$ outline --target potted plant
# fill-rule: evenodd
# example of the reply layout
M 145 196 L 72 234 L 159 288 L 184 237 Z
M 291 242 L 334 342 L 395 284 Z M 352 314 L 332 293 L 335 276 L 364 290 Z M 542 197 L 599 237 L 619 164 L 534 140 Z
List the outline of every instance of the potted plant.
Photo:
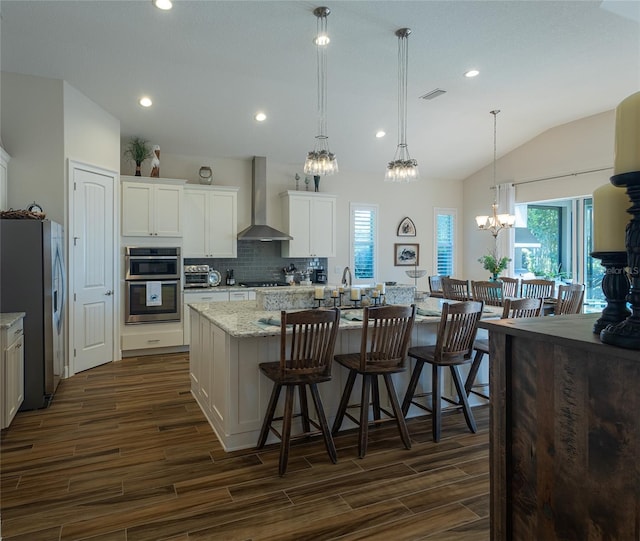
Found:
M 150 144 L 145 140 L 139 137 L 132 137 L 129 141 L 123 155 L 136 163 L 136 167 L 135 176 L 141 176 L 140 168 L 143 161 L 151 157 L 152 155 L 152 149 Z
M 490 253 L 485 255 L 478 259 L 479 262 L 483 264 L 483 268 L 487 270 L 491 273 L 491 280 L 496 281 L 501 272 L 503 272 L 507 267 L 511 259 L 506 257 L 498 258 L 495 253 Z

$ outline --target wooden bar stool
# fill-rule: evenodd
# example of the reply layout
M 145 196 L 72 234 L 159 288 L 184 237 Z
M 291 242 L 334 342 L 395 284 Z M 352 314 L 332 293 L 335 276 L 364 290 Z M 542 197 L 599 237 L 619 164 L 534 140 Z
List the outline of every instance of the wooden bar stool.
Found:
M 443 294 L 445 299 L 464 301 L 471 299 L 470 283 L 469 280 L 458 279 L 446 277 L 442 277 Z
M 443 303 L 441 319 L 435 345 L 410 347 L 407 354 L 416 361 L 403 402 L 402 410 L 405 417 L 411 404 L 432 413 L 432 435 L 435 442 L 440 441 L 441 429 L 441 400 L 444 400 L 462 408 L 468 427 L 474 434 L 477 430 L 476 423 L 470 408 L 458 368 L 459 365 L 471 362 L 472 348 L 484 305 L 482 301 L 468 301 L 456 303 Z M 449 367 L 455 385 L 458 398 L 457 402 L 441 395 L 441 367 Z M 432 364 L 432 393 L 415 394 L 424 363 Z M 432 404 L 430 408 L 414 399 L 431 394 Z
M 517 299 L 507 298 L 504 301 L 502 319 L 506 319 L 530 317 L 538 317 L 542 315 L 543 302 L 541 298 L 521 298 Z M 475 383 L 483 356 L 489 353 L 489 346 L 488 339 L 481 338 L 474 341 L 474 349 L 475 353 L 474 358 L 465 382 L 465 389 L 468 397 L 472 393 L 489 401 L 489 395 L 475 389 L 488 387 L 488 383 Z
M 410 438 L 392 379 L 391 374 L 406 371 L 405 360 L 415 317 L 416 308 L 413 304 L 409 306 L 392 305 L 364 308 L 361 344 L 360 352 L 335 355 L 335 360 L 341 365 L 348 369 L 349 373 L 332 430 L 334 435 L 338 432 L 346 416 L 359 426 L 359 457 L 364 458 L 367 448 L 369 422 L 369 405 L 373 403 L 373 421 L 375 425 L 391 420 L 395 420 L 402 440 L 407 449 L 411 448 Z M 379 403 L 378 376 L 383 376 L 392 411 L 385 410 Z M 362 389 L 360 403 L 350 405 L 349 401 L 357 375 L 362 375 Z M 348 408 L 360 408 L 360 417 L 356 418 L 348 413 Z M 381 412 L 387 416 L 383 420 Z
M 316 309 L 289 313 L 281 311 L 281 336 L 280 361 L 261 363 L 259 367 L 263 374 L 274 382 L 273 388 L 257 445 L 258 449 L 264 448 L 270 430 L 281 439 L 279 467 L 279 475 L 283 476 L 286 472 L 291 435 L 291 425 L 294 417 L 302 417 L 303 433 L 296 435 L 296 439 L 322 433 L 328 455 L 333 463 L 337 463 L 337 455 L 316 384 L 331 380 L 332 359 L 339 324 L 340 310 L 336 309 Z M 317 422 L 310 418 L 307 405 L 307 386 L 310 390 L 318 418 Z M 284 411 L 282 417 L 274 417 L 282 387 L 286 388 Z M 293 413 L 295 387 L 299 389 L 300 413 Z M 280 434 L 273 425 L 274 421 L 282 421 L 282 430 Z M 287 353 L 287 342 L 289 337 L 290 346 Z M 311 432 L 311 425 L 317 430 Z

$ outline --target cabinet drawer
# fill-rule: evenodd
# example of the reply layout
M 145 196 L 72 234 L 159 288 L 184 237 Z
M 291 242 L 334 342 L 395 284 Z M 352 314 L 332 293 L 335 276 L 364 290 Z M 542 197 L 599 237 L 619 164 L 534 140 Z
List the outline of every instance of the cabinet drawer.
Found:
M 23 327 L 23 318 L 20 318 L 9 327 L 1 331 L 3 335 L 3 342 L 6 346 L 10 345 L 22 336 L 24 332 Z
M 179 346 L 183 344 L 183 330 L 171 330 L 173 331 L 155 332 L 125 335 L 122 336 L 122 350 L 131 350 L 175 346 Z

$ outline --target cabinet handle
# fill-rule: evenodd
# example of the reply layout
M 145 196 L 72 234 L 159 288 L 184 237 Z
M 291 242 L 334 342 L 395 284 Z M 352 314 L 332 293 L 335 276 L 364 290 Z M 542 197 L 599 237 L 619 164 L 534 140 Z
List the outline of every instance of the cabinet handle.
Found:
M 160 342 L 160 339 L 151 339 L 146 341 L 149 343 L 153 343 Z
M 16 349 L 20 349 L 22 348 L 22 344 L 21 343 L 17 345 L 16 348 Z
M 14 331 L 14 335 L 17 336 L 21 335 L 23 333 L 23 329 L 18 329 Z

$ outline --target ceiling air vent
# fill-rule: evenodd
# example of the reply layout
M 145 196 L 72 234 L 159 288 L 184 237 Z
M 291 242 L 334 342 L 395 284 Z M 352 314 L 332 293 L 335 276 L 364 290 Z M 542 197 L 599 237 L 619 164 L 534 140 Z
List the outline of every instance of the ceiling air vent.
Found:
M 438 97 L 443 94 L 447 91 L 437 88 L 419 97 L 422 99 L 427 100 L 431 100 Z

